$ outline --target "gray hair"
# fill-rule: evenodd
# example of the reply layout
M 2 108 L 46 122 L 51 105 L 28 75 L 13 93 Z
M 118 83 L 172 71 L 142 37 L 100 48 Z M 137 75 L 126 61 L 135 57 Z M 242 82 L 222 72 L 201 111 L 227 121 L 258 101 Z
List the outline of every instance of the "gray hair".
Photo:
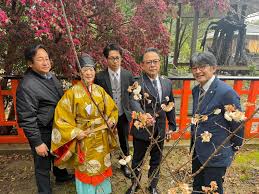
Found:
M 195 65 L 202 65 L 217 66 L 217 60 L 215 56 L 211 52 L 205 51 L 206 52 L 198 53 L 194 53 L 191 58 L 190 63 L 190 65 L 191 67 Z

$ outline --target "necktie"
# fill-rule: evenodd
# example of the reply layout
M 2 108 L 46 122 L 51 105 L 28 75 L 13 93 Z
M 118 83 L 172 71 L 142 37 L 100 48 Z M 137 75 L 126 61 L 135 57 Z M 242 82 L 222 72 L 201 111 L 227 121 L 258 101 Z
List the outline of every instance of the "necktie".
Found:
M 158 100 L 160 100 L 159 97 L 158 87 L 157 84 L 157 80 L 154 80 L 152 81 L 153 85 L 154 89 L 155 89 Z
M 114 73 L 113 76 L 113 88 L 115 92 L 116 92 L 119 86 L 119 83 L 117 77 L 117 73 Z
M 199 105 L 202 101 L 205 95 L 205 91 L 201 86 L 200 88 L 199 97 L 198 101 Z

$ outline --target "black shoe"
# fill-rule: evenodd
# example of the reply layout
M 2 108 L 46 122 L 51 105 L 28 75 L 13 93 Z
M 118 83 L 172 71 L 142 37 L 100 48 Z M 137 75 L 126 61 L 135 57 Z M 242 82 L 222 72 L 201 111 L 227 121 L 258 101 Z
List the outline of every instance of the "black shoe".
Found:
M 67 176 L 61 177 L 56 177 L 56 184 L 60 184 L 69 182 L 73 182 L 75 179 L 75 178 L 74 174 L 68 174 Z
M 121 166 L 121 169 L 125 177 L 130 178 L 131 178 L 131 172 L 129 168 L 127 167 L 129 166 Z
M 125 194 L 132 194 L 136 193 L 139 189 L 139 187 L 137 183 L 135 181 L 131 186 L 126 192 Z
M 159 194 L 159 193 L 156 187 L 148 187 L 148 190 L 150 194 Z

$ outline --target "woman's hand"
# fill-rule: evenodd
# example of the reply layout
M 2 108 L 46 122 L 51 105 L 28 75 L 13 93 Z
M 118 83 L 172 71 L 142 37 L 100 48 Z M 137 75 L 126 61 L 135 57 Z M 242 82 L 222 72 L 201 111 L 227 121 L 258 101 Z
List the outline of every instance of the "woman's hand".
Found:
M 77 140 L 81 140 L 85 138 L 88 134 L 88 131 L 80 131 L 76 137 Z

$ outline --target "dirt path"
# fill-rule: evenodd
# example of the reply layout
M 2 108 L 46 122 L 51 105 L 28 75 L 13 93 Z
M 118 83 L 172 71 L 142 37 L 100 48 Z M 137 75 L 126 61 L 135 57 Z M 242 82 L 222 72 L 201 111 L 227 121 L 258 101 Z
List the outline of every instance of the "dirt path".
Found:
M 0 154 L 0 194 L 32 194 L 37 193 L 34 177 L 33 167 L 33 161 L 31 156 L 28 152 L 27 154 Z M 227 172 L 225 183 L 225 193 L 230 194 L 259 194 L 259 145 L 255 146 L 250 146 L 243 149 Z M 115 157 L 114 156 L 113 166 L 114 174 L 112 178 L 113 190 L 113 194 L 124 194 L 126 190 L 130 185 L 130 180 L 125 178 L 119 170 L 119 164 L 116 163 Z M 188 160 L 188 147 L 178 147 L 167 159 L 167 165 L 169 165 L 171 169 L 177 169 L 182 164 Z M 163 164 L 158 187 L 162 194 L 167 194 L 168 189 L 174 185 L 174 180 Z M 55 194 L 69 194 L 75 193 L 75 188 L 72 183 L 63 185 L 56 185 L 52 176 L 53 192 Z M 180 179 L 185 176 L 190 170 L 190 164 L 174 176 Z M 148 165 L 146 165 L 144 174 L 142 180 L 143 184 L 147 182 L 147 173 Z

